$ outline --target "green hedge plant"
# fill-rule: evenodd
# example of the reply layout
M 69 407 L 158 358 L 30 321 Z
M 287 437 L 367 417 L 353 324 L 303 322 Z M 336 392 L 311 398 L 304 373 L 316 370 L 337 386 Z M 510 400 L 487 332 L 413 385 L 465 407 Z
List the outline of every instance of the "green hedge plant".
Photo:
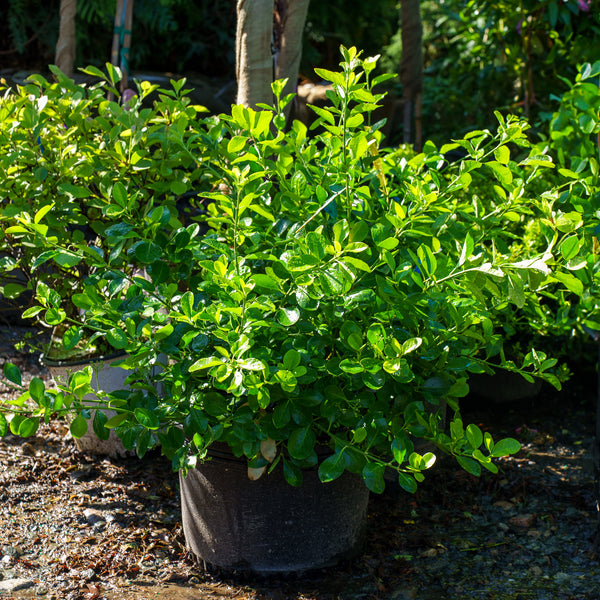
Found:
M 168 229 L 181 226 L 175 200 L 192 188 L 194 162 L 187 156 L 185 148 L 185 125 L 204 109 L 191 106 L 181 91 L 183 82 L 176 83 L 171 90 L 162 90 L 159 101 L 151 108 L 142 108 L 142 100 L 157 88 L 145 82 L 138 84 L 137 96 L 125 103 L 107 100 L 107 91 L 119 98 L 115 88 L 120 76 L 119 70 L 108 64 L 106 75 L 91 66 L 85 73 L 98 77 L 98 84 L 88 87 L 77 85 L 54 67 L 55 82 L 38 75 L 31 76 L 27 84 L 16 89 L 5 89 L 0 101 L 0 290 L 4 298 L 22 306 L 25 295 L 36 292 L 40 303 L 26 309 L 23 316 L 48 327 L 58 327 L 58 347 L 53 348 L 54 358 L 95 351 L 95 344 L 83 332 L 80 297 L 86 277 L 112 253 L 122 259 L 118 266 L 131 277 L 140 273 L 139 265 L 127 258 L 129 252 L 143 254 L 146 249 L 135 244 L 135 240 L 122 240 L 117 247 L 106 245 L 105 229 L 119 223 L 124 216 Z
M 114 427 L 126 446 L 141 455 L 159 444 L 176 469 L 189 469 L 205 459 L 213 443 L 226 443 L 235 455 L 246 457 L 250 476 L 256 478 L 280 465 L 289 484 L 300 485 L 304 468 L 317 468 L 322 482 L 334 480 L 347 470 L 361 475 L 371 491 L 383 491 L 385 470 L 395 470 L 401 487 L 413 493 L 437 455 L 415 451 L 415 440 L 427 440 L 441 452 L 452 454 L 468 472 L 498 471 L 493 459 L 517 452 L 520 444 L 511 438 L 495 441 L 477 426 L 462 424 L 458 403 L 468 392 L 469 375 L 500 367 L 561 386 L 552 371 L 556 361 L 531 347 L 517 364 L 505 358 L 500 320 L 515 310 L 536 303 L 545 289 L 565 271 L 565 257 L 556 243 L 561 230 L 548 219 L 547 195 L 522 194 L 525 182 L 541 180 L 554 163 L 531 147 L 523 120 L 500 118 L 497 132 L 479 131 L 453 143 L 466 150 L 466 159 L 448 166 L 443 153 L 452 148 L 429 145 L 418 155 L 380 147 L 380 124 L 370 118 L 381 97 L 374 89 L 383 79 L 372 77 L 376 59 L 362 59 L 355 49 L 344 49 L 340 72 L 318 70 L 318 75 L 332 84 L 328 108 L 315 108 L 322 133 L 313 137 L 299 121 L 283 132 L 283 81 L 273 84 L 277 105 L 254 110 L 235 105 L 230 114 L 189 121 L 181 134 L 186 136 L 186 158 L 192 159 L 199 194 L 207 201 L 207 213 L 178 228 L 157 227 L 168 220 L 165 207 L 143 221 L 122 210 L 119 222 L 101 231 L 102 243 L 117 250 L 90 257 L 86 244 L 74 244 L 71 251 L 94 268 L 78 298 L 88 328 L 128 355 L 122 364 L 137 371 L 129 380 L 130 388 L 101 397 L 93 426 L 100 438 Z M 22 390 L 16 368 L 8 364 L 4 373 L 24 395 L 2 405 L 0 412 L 17 414 L 10 422 L 0 415 L 0 433 L 31 434 L 41 420 L 63 412 L 77 413 L 71 428 L 75 436 L 85 432 L 87 413 L 80 400 L 90 377 L 79 372 L 57 393 L 46 391 L 39 382 Z M 543 226 L 544 234 L 535 248 L 515 245 L 511 211 Z M 468 193 L 478 176 L 493 181 L 502 202 L 494 207 Z M 147 277 L 132 277 L 122 266 L 129 261 L 144 267 Z M 44 310 L 58 309 L 58 299 L 37 293 Z M 451 418 L 445 428 L 440 415 L 446 405 Z M 153 368 L 160 355 L 167 357 L 159 374 Z M 101 409 L 112 408 L 118 414 L 107 421 Z M 108 211 L 121 209 L 110 196 Z

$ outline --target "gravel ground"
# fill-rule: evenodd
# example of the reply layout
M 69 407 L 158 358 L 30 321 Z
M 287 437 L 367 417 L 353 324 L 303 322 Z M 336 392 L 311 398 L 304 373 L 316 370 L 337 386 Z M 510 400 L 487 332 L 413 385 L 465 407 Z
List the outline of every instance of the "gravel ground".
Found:
M 453 462 L 441 458 L 415 496 L 392 492 L 371 499 L 364 553 L 334 569 L 290 578 L 233 580 L 201 571 L 186 551 L 181 529 L 177 478 L 157 452 L 143 459 L 100 459 L 77 452 L 61 422 L 52 422 L 27 441 L 7 436 L 0 444 L 0 599 L 38 598 L 76 600 L 296 599 L 301 600 L 367 599 L 392 600 L 595 600 L 600 598 L 600 567 L 595 545 L 597 515 L 590 453 L 595 415 L 593 372 L 576 379 L 560 393 L 545 390 L 534 400 L 514 405 L 493 405 L 483 410 L 465 406 L 463 417 L 496 435 L 510 435 L 521 440 L 524 449 L 516 456 L 501 461 L 499 476 L 485 475 L 478 479 L 458 469 Z M 0 363 L 7 360 L 20 365 L 29 376 L 49 377 L 34 357 L 14 351 L 14 343 L 21 331 L 0 329 Z M 11 392 L 0 384 L 0 398 Z

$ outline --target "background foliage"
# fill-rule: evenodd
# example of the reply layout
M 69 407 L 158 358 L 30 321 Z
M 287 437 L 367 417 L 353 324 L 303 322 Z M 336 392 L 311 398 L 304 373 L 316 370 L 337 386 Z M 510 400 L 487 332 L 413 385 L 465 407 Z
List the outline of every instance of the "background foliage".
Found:
M 421 2 L 424 33 L 425 84 L 423 98 L 424 136 L 440 144 L 471 129 L 495 126 L 494 110 L 528 116 L 534 124 L 557 108 L 551 96 L 560 96 L 568 88 L 559 78 L 574 79 L 579 64 L 600 60 L 600 12 L 597 0 L 441 0 Z M 234 79 L 235 0 L 135 0 L 134 29 L 130 63 L 135 71 L 161 71 L 200 74 Z M 314 79 L 314 67 L 337 68 L 339 44 L 358 46 L 368 55 L 382 54 L 382 68 L 388 72 L 398 72 L 401 53 L 399 26 L 402 19 L 398 0 L 372 0 L 367 6 L 357 0 L 333 0 L 311 3 L 306 24 L 301 74 Z M 53 61 L 58 25 L 59 0 L 48 0 L 42 4 L 33 0 L 0 0 L 0 13 L 8 17 L 0 22 L 0 67 L 43 70 Z M 115 0 L 79 0 L 77 22 L 77 65 L 103 65 L 110 56 Z M 390 142 L 401 140 L 401 131 L 395 131 Z M 400 83 L 395 83 L 397 97 L 401 97 Z

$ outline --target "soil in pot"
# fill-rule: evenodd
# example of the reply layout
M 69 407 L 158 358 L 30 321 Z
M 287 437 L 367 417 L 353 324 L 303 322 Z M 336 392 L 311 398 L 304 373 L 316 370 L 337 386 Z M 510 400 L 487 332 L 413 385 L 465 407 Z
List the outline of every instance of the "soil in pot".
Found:
M 205 567 L 216 567 L 223 572 L 248 572 L 263 575 L 274 575 L 311 570 L 330 566 L 357 553 L 361 546 L 366 524 L 366 515 L 369 493 L 359 476 L 347 473 L 330 483 L 321 483 L 316 470 L 306 470 L 302 487 L 294 487 L 285 482 L 280 464 L 270 473 L 253 482 L 248 478 L 246 461 L 227 453 L 213 452 L 210 460 L 194 469 L 189 470 L 186 477 L 180 476 L 183 530 L 188 548 Z

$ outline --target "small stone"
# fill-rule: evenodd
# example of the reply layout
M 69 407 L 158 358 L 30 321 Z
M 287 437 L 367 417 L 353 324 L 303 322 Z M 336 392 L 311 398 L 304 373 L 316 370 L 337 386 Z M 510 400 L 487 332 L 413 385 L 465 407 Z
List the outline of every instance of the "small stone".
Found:
M 508 511 L 514 508 L 514 504 L 512 502 L 499 500 L 501 501 L 494 502 L 493 506 L 501 508 Z
M 565 517 L 569 519 L 574 519 L 581 518 L 582 516 L 582 512 L 573 507 L 569 507 L 563 512 L 563 517 Z
M 4 545 L 3 547 L 2 545 L 2 553 L 4 556 L 17 557 L 21 554 L 20 553 L 18 549 L 12 546 L 8 545 Z
M 100 511 L 93 509 L 89 508 L 84 510 L 84 515 L 87 521 L 91 525 L 95 525 L 100 522 L 105 523 L 105 518 Z
M 18 591 L 27 589 L 35 585 L 33 581 L 27 579 L 21 578 L 15 578 L 13 579 L 7 579 L 0 582 L 0 591 L 12 593 Z
M 21 446 L 20 451 L 22 455 L 35 457 L 37 453 L 33 445 L 27 442 L 24 442 Z
M 531 514 L 521 514 L 510 518 L 508 522 L 512 525 L 518 528 L 526 529 L 531 528 L 535 521 L 535 516 Z

